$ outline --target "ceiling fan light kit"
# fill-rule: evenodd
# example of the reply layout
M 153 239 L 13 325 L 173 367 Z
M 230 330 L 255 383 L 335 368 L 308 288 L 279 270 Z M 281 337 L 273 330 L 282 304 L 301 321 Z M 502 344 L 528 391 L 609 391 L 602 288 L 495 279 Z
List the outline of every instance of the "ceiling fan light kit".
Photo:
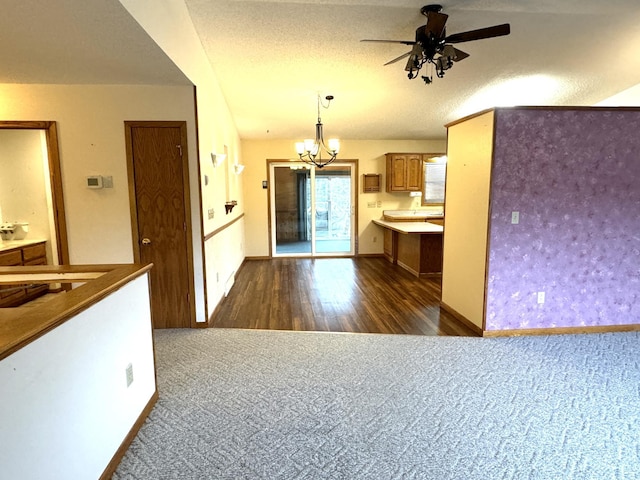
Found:
M 510 33 L 510 24 L 503 24 L 459 33 L 447 36 L 445 26 L 448 18 L 447 14 L 441 13 L 442 5 L 436 4 L 430 4 L 421 8 L 421 13 L 427 17 L 427 24 L 416 28 L 415 40 L 411 41 L 405 40 L 377 40 L 365 39 L 360 41 L 367 42 L 398 43 L 413 46 L 410 51 L 384 64 L 389 65 L 408 57 L 405 70 L 409 79 L 413 79 L 417 77 L 422 67 L 426 64 L 431 64 L 438 78 L 444 77 L 445 71 L 453 67 L 454 63 L 469 57 L 467 53 L 455 48 L 452 44 L 459 43 L 507 35 Z M 432 75 L 422 75 L 422 79 L 427 84 L 432 83 Z

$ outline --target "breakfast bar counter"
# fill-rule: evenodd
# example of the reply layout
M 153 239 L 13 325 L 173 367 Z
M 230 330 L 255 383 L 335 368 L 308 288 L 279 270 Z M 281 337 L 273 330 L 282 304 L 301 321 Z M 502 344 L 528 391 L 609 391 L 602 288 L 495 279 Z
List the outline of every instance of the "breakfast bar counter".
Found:
M 441 274 L 442 269 L 442 250 L 443 226 L 427 222 L 394 222 L 383 220 L 373 220 L 374 223 L 384 228 L 384 255 L 391 263 L 399 265 L 418 277 Z

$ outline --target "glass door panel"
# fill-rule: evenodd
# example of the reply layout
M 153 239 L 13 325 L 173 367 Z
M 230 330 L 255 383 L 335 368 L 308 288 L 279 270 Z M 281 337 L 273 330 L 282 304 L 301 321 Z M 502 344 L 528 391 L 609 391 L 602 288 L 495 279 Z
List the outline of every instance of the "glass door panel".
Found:
M 308 198 L 309 180 L 310 170 L 302 168 L 292 168 L 288 166 L 273 166 L 272 175 L 272 240 L 274 247 L 273 255 L 290 255 L 303 254 L 308 255 L 312 253 L 311 231 L 308 226 L 309 219 L 310 205 Z
M 330 256 L 351 255 L 355 254 L 354 227 L 354 199 L 355 185 L 354 165 L 350 163 L 332 164 L 321 169 L 309 166 L 301 162 L 288 162 L 281 164 L 271 164 L 270 169 L 271 182 L 272 256 Z
M 352 204 L 351 165 L 332 165 L 320 169 L 316 169 L 314 177 L 315 209 L 315 229 L 313 237 L 315 254 L 348 254 L 352 252 Z

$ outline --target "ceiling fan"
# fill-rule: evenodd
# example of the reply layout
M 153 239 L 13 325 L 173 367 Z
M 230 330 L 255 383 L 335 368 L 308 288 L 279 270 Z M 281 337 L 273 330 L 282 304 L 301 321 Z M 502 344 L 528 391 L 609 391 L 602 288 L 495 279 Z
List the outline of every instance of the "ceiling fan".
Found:
M 447 36 L 445 26 L 448 18 L 447 14 L 441 13 L 442 5 L 436 4 L 430 4 L 421 8 L 421 13 L 427 17 L 427 24 L 416 28 L 415 41 L 389 40 L 379 40 L 365 39 L 360 41 L 365 42 L 397 43 L 414 46 L 410 51 L 384 64 L 389 65 L 408 57 L 405 69 L 408 73 L 408 79 L 415 79 L 425 62 L 433 64 L 438 78 L 442 78 L 447 70 L 451 68 L 454 62 L 461 61 L 470 55 L 456 48 L 452 44 L 508 35 L 510 31 L 510 24 L 504 24 L 458 33 Z M 430 84 L 433 76 L 421 76 L 426 84 Z

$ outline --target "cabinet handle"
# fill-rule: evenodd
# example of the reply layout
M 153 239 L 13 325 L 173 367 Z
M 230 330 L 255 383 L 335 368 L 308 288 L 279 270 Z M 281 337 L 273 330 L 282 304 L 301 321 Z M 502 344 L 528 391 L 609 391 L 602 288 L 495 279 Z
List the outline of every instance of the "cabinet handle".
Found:
M 143 238 L 141 242 L 143 246 L 144 245 L 149 245 L 151 244 L 151 240 L 148 238 Z

